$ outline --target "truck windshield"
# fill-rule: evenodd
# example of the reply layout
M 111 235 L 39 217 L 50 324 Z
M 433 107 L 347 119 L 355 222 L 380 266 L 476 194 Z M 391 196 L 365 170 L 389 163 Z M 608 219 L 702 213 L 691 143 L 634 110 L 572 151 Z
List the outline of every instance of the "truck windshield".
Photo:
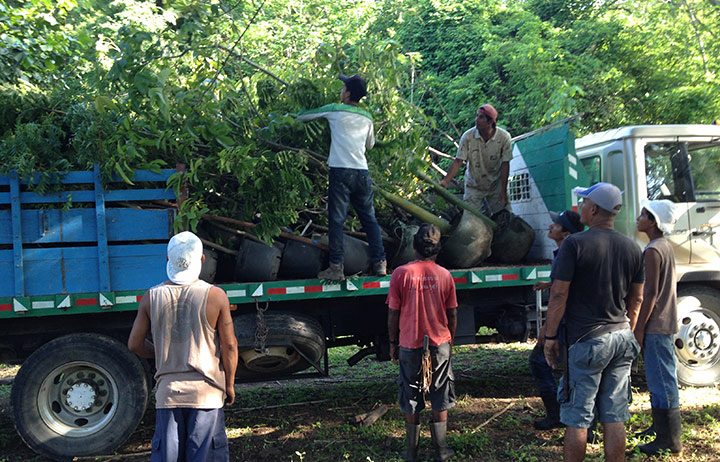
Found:
M 674 202 L 720 201 L 720 139 L 710 142 L 674 142 L 648 143 L 645 147 L 645 156 L 647 187 L 647 198 L 652 199 L 668 199 Z

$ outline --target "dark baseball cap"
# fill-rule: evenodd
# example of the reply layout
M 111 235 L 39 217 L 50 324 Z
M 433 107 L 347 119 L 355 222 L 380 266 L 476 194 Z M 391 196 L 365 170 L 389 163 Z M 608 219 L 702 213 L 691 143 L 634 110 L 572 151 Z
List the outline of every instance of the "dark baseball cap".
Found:
M 354 100 L 358 101 L 363 97 L 367 95 L 367 85 L 365 80 L 357 74 L 351 76 L 347 76 L 341 73 L 338 78 L 344 83 L 346 88 L 351 94 Z
M 558 224 L 566 230 L 572 234 L 582 231 L 584 229 L 584 225 L 581 223 L 579 214 L 571 210 L 567 210 L 559 213 L 553 212 L 549 212 L 551 219 L 554 223 Z

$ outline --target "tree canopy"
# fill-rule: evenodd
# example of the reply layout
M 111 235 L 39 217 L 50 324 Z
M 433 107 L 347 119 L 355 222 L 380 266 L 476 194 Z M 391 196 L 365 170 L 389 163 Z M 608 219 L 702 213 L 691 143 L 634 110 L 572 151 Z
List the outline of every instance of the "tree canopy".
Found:
M 325 122 L 297 123 L 296 112 L 339 100 L 338 73 L 361 73 L 369 82 L 369 97 L 361 103 L 374 117 L 378 146 L 367 154 L 374 179 L 379 185 L 412 199 L 421 190 L 413 171 L 429 169 L 428 144 L 450 153 L 461 131 L 471 126 L 476 107 L 490 101 L 500 111 L 500 124 L 516 134 L 580 113 L 579 131 L 586 132 L 639 123 L 706 123 L 720 116 L 718 73 L 720 6 L 716 0 L 658 0 L 646 2 L 572 0 L 480 1 L 405 0 L 330 2 L 322 0 L 215 0 L 210 2 L 115 0 L 1 0 L 0 5 L 0 159 L 4 171 L 15 169 L 24 177 L 41 172 L 40 191 L 54 174 L 99 163 L 106 178 L 115 175 L 132 183 L 132 169 L 188 166 L 172 183 L 189 182 L 191 194 L 181 210 L 179 226 L 192 227 L 208 211 L 258 222 L 257 234 L 268 239 L 306 213 L 321 222 L 329 135 Z

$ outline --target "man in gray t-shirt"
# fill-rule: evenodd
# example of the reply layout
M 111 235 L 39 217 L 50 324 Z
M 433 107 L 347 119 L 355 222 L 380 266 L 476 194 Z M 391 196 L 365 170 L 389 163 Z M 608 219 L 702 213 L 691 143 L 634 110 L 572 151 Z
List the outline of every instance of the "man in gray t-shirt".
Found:
M 548 364 L 557 368 L 561 350 L 557 340 L 560 321 L 564 319 L 567 330 L 567 360 L 558 395 L 561 406 L 561 421 L 566 425 L 564 451 L 565 461 L 582 461 L 585 455 L 587 431 L 596 413 L 603 426 L 605 456 L 607 461 L 625 461 L 625 422 L 629 417 L 628 403 L 630 394 L 630 366 L 639 352 L 639 347 L 630 328 L 630 320 L 635 318 L 640 305 L 644 275 L 640 249 L 633 241 L 614 230 L 614 219 L 622 204 L 621 191 L 609 183 L 599 183 L 588 188 L 579 188 L 574 191 L 582 201 L 580 205 L 581 222 L 589 227 L 588 231 L 569 236 L 559 250 L 551 275 L 553 281 L 548 308 L 544 351 Z

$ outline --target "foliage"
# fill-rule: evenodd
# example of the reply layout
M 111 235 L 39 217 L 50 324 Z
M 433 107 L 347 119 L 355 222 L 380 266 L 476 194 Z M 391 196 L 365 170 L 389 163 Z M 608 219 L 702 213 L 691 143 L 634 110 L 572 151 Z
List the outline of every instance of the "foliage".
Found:
M 500 110 L 500 123 L 516 135 L 580 112 L 580 134 L 625 124 L 706 122 L 720 115 L 718 72 L 720 9 L 715 1 L 677 0 L 643 2 L 574 0 L 464 1 L 413 0 L 330 2 L 323 0 L 190 1 L 90 0 L 4 0 L 0 2 L 0 160 L 5 171 L 14 169 L 24 177 L 40 172 L 39 190 L 47 187 L 53 175 L 71 169 L 86 169 L 99 162 L 104 179 L 114 176 L 132 183 L 133 169 L 186 166 L 186 171 L 175 176 L 171 185 L 189 184 L 190 198 L 182 207 L 179 226 L 194 228 L 204 213 L 211 212 L 258 223 L 255 232 L 267 241 L 283 228 L 309 219 L 322 222 L 329 134 L 325 121 L 300 124 L 292 116 L 301 110 L 337 101 L 341 83 L 335 78 L 339 72 L 364 74 L 371 90 L 363 105 L 374 116 L 378 144 L 367 154 L 373 178 L 380 186 L 416 202 L 423 191 L 412 172 L 429 169 L 428 143 L 450 153 L 452 144 L 471 123 L 477 105 L 488 100 Z M 389 224 L 397 215 L 386 203 L 378 202 L 380 219 Z

